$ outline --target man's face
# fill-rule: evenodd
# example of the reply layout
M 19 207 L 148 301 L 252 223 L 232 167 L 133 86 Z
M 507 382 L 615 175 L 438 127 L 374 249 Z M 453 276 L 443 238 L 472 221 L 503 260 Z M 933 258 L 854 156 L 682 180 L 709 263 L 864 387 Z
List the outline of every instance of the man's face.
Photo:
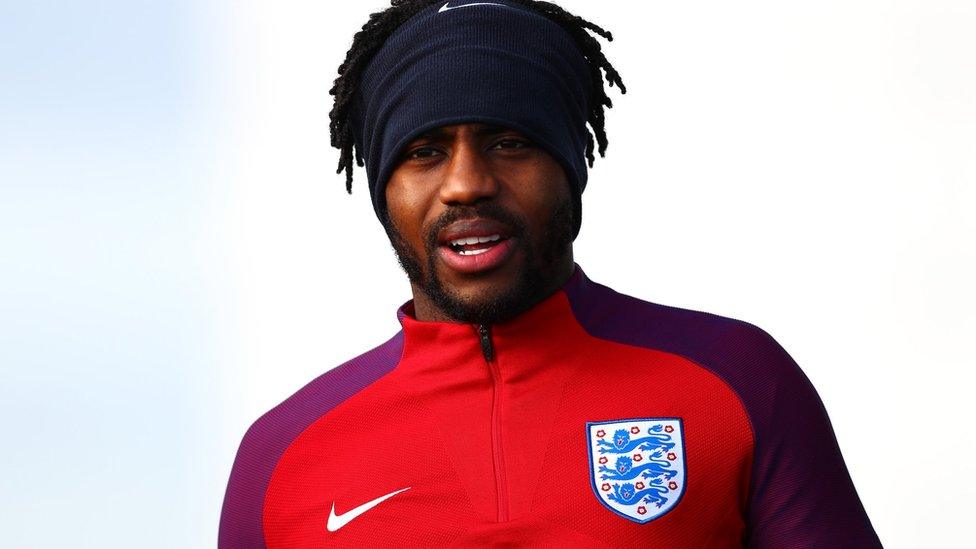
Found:
M 415 289 L 415 307 L 433 318 L 476 323 L 493 323 L 515 316 L 556 289 L 573 269 L 572 245 L 577 214 L 566 173 L 554 158 L 517 131 L 483 124 L 463 124 L 436 128 L 407 145 L 387 184 L 385 227 L 399 261 Z M 487 242 L 458 245 L 458 238 L 479 238 Z

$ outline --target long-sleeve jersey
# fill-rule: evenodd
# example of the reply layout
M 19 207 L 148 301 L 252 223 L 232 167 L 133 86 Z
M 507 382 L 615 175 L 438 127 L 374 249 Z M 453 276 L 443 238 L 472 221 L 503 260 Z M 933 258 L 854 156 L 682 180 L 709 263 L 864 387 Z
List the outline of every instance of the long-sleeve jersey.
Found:
M 396 310 L 402 329 L 384 343 L 329 371 L 259 418 L 244 435 L 227 487 L 219 533 L 220 548 L 391 547 L 465 547 L 872 548 L 881 546 L 854 488 L 819 395 L 791 357 L 766 331 L 740 320 L 642 301 L 590 280 L 577 264 L 571 278 L 557 291 L 514 318 L 492 325 L 417 320 L 411 299 Z

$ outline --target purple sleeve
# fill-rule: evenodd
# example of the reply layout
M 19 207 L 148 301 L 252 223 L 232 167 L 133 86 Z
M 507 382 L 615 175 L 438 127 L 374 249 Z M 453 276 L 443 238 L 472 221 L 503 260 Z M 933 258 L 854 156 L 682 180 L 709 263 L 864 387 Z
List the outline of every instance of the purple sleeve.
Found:
M 747 405 L 757 435 L 748 519 L 750 548 L 875 548 L 881 545 L 857 494 L 838 445 L 825 408 L 814 387 L 788 353 L 766 331 L 753 327 L 736 335 L 736 348 L 740 349 L 745 359 L 762 365 L 762 379 L 753 380 L 743 392 L 748 395 Z
M 613 341 L 667 351 L 687 358 L 718 376 L 739 396 L 749 418 L 754 434 L 754 454 L 746 519 L 748 548 L 876 548 L 882 546 L 860 501 L 840 451 L 828 417 L 817 392 L 789 354 L 765 331 L 750 323 L 713 314 L 652 303 L 619 293 L 584 276 L 568 286 L 576 319 L 592 335 Z
M 263 511 L 265 492 L 278 461 L 293 440 L 313 422 L 350 397 L 392 370 L 398 363 L 402 352 L 403 336 L 402 331 L 381 345 L 323 374 L 255 421 L 244 436 L 232 469 L 226 491 L 219 525 L 218 544 L 219 549 L 259 549 L 265 547 L 263 527 Z

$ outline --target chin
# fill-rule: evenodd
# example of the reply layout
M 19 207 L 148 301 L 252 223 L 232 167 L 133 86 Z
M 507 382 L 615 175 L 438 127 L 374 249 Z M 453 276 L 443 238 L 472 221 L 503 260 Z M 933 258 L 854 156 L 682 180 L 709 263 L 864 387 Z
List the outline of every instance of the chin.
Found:
M 433 298 L 440 308 L 459 321 L 474 323 L 484 323 L 491 324 L 508 319 L 520 313 L 531 300 L 527 294 L 527 288 L 517 280 L 513 280 L 510 284 L 491 290 L 458 291 L 453 288 L 446 293 Z

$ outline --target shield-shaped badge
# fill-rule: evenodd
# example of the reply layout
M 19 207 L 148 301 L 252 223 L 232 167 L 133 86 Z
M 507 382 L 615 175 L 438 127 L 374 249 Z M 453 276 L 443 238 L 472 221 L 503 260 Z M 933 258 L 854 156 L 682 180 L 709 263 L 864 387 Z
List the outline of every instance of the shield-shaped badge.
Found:
M 632 521 L 643 524 L 660 517 L 675 507 L 683 495 L 686 482 L 685 454 L 681 418 L 644 418 L 593 422 L 587 422 L 591 484 L 598 500 L 615 513 Z

